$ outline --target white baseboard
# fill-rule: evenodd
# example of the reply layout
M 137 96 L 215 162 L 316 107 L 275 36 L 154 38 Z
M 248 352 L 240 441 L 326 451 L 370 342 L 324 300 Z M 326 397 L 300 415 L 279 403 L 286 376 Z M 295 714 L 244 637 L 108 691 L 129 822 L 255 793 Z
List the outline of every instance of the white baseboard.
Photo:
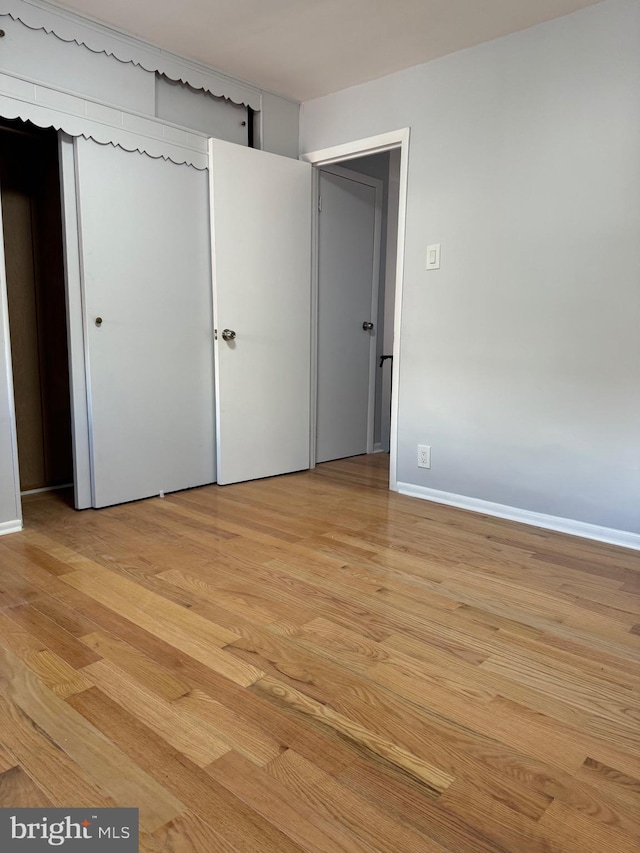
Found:
M 600 526 L 580 521 L 553 516 L 433 489 L 416 485 L 399 482 L 396 490 L 401 494 L 455 507 L 491 516 L 518 522 L 543 529 L 550 530 L 640 551 L 640 534 Z
M 16 520 L 4 522 L 0 522 L 0 535 L 10 534 L 11 533 L 20 532 L 23 528 L 22 520 L 17 518 Z
M 387 452 L 383 446 L 381 442 L 376 442 L 374 445 L 373 453 L 383 453 Z

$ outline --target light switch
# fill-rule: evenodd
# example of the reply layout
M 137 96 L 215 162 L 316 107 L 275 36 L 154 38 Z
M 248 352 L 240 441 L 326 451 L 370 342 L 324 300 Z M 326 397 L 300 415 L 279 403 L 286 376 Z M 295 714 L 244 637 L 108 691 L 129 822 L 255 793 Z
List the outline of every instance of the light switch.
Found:
M 431 270 L 440 268 L 440 244 L 435 244 L 427 247 L 427 256 L 426 269 Z

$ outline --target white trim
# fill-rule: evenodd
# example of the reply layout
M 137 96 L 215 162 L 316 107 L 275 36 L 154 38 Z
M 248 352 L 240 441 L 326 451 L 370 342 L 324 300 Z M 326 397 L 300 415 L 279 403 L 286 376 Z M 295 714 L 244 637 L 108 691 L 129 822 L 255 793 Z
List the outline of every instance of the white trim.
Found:
M 28 120 L 40 127 L 53 127 L 75 137 L 82 136 L 103 144 L 117 145 L 128 151 L 138 151 L 154 158 L 162 158 L 178 164 L 186 164 L 203 171 L 208 168 L 207 136 L 139 113 L 132 112 L 74 93 L 58 89 L 43 82 L 12 74 L 0 73 L 0 115 L 6 118 Z
M 512 521 L 544 529 L 567 534 L 640 551 L 640 534 L 600 526 L 576 520 L 559 517 L 499 504 L 475 498 L 459 495 L 412 484 L 398 482 L 398 490 L 400 494 Z
M 381 442 L 376 442 L 374 445 L 373 449 L 373 453 L 376 454 L 380 453 L 384 453 L 386 452 Z
M 78 166 L 78 141 L 73 139 L 74 169 L 76 201 L 76 214 L 79 260 L 79 275 L 75 285 L 80 287 L 75 297 L 79 302 L 80 317 L 76 316 L 76 333 L 80 335 L 80 326 L 82 330 L 82 363 L 79 351 L 76 358 L 79 378 L 84 378 L 84 387 L 80 392 L 80 400 L 86 402 L 87 419 L 86 428 L 86 450 L 88 450 L 89 476 L 84 481 L 90 490 L 90 504 L 82 508 L 97 507 L 96 497 L 93 406 L 90 362 L 88 318 L 86 307 L 87 302 L 86 291 L 85 259 L 83 241 L 82 211 L 80 200 L 82 198 L 80 170 Z
M 238 104 L 242 103 L 256 110 L 261 110 L 261 90 L 252 85 L 227 76 L 203 64 L 181 57 L 96 21 L 75 11 L 66 10 L 42 0 L 0 0 L 0 16 L 5 15 L 33 30 L 42 30 L 65 42 L 73 42 L 86 48 L 95 53 L 103 53 L 123 63 L 132 63 L 147 71 L 160 73 L 173 80 L 179 80 L 197 89 L 203 89 L 218 97 L 224 97 Z
M 404 280 L 404 260 L 409 148 L 410 136 L 410 127 L 307 153 L 301 154 L 299 158 L 318 166 L 347 161 L 354 158 L 397 148 L 401 150 L 398 222 L 398 232 L 394 326 L 390 445 L 390 463 L 389 488 L 397 492 L 398 420 L 401 318 Z
M 214 138 L 208 138 L 209 185 L 209 207 L 210 241 L 211 251 L 210 256 L 211 268 L 212 317 L 213 339 L 214 393 L 214 403 L 215 433 L 212 438 L 215 442 L 216 470 L 216 480 L 219 482 L 221 468 L 222 450 L 220 438 L 221 428 L 221 413 L 219 389 L 220 385 L 218 327 L 217 280 L 217 269 L 215 223 L 215 208 L 214 203 L 215 195 L 214 172 Z
M 13 521 L 0 522 L 0 536 L 13 533 L 21 532 L 23 528 L 23 524 L 21 519 L 11 520 Z
M 409 127 L 386 133 L 302 154 L 299 159 L 309 162 L 316 166 L 342 162 L 360 157 L 382 152 L 399 147 L 409 139 Z
M 76 150 L 76 140 L 60 132 L 59 137 L 59 157 L 66 298 L 66 319 L 69 360 L 69 378 L 71 409 L 74 486 L 74 502 L 76 510 L 92 507 L 92 466 L 90 454 L 84 316 L 80 231 L 79 190 L 77 185 Z
M 317 443 L 317 414 L 318 380 L 317 358 L 318 352 L 318 283 L 319 276 L 318 261 L 319 211 L 319 170 L 314 168 L 312 172 L 311 263 L 311 308 L 310 369 L 311 373 L 310 380 L 310 469 L 314 469 L 316 465 Z
M 371 187 L 375 190 L 374 207 L 374 228 L 373 263 L 371 293 L 370 319 L 374 324 L 374 334 L 370 334 L 369 361 L 369 379 L 367 413 L 367 428 L 366 453 L 374 453 L 375 407 L 376 367 L 377 363 L 378 310 L 382 232 L 382 217 L 383 183 L 380 179 L 333 164 L 313 171 L 321 171 Z M 316 396 L 317 388 L 318 355 L 317 344 L 317 329 L 316 331 L 316 348 L 312 352 L 312 370 L 316 378 Z M 313 259 L 313 267 L 319 284 L 319 259 L 317 246 Z M 312 427 L 312 435 L 317 433 L 317 397 L 315 417 Z M 317 324 L 317 304 L 318 292 L 316 292 L 316 326 Z M 315 452 L 313 459 L 315 467 Z
M 11 348 L 9 323 L 8 292 L 6 276 L 3 223 L 1 195 L 0 198 L 0 322 L 1 328 L 0 339 L 4 340 L 4 353 L 6 368 L 7 406 L 12 458 L 15 512 L 18 517 L 15 521 L 0 523 L 0 533 L 7 533 L 22 529 L 22 515 L 17 438 L 17 429 Z
M 60 485 L 44 487 L 26 490 L 21 492 L 22 497 L 38 494 L 50 492 L 70 488 L 73 486 L 73 483 L 68 483 Z

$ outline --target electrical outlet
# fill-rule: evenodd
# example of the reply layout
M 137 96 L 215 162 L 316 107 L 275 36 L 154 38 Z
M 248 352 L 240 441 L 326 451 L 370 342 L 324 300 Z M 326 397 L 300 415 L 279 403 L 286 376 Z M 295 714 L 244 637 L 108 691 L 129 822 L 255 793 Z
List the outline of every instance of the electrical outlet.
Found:
M 418 445 L 418 467 L 430 469 L 431 467 L 431 447 L 424 445 Z

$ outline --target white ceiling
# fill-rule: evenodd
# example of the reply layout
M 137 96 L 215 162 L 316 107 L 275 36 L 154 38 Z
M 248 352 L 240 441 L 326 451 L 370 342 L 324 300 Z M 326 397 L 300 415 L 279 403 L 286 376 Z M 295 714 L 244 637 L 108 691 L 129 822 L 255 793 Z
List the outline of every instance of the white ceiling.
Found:
M 302 101 L 343 89 L 564 15 L 602 0 L 177 0 L 67 0 L 64 5 L 168 50 L 201 62 L 267 90 Z

